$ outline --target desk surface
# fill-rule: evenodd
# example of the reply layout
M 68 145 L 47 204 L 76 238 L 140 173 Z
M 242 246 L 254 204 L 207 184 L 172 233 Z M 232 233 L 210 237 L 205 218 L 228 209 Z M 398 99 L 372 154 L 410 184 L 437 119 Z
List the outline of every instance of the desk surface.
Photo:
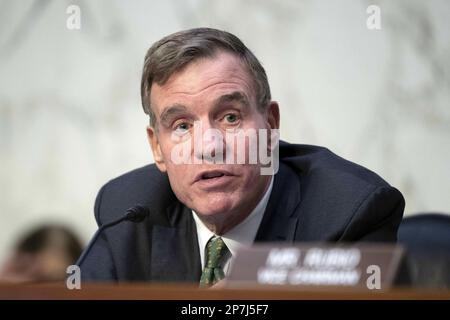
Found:
M 330 300 L 369 300 L 438 299 L 450 300 L 450 290 L 430 289 L 395 289 L 387 291 L 373 291 L 357 289 L 348 289 L 336 288 L 326 289 L 320 288 L 302 289 L 291 287 L 257 287 L 200 289 L 195 286 L 171 284 L 160 285 L 139 283 L 140 284 L 122 284 L 118 285 L 100 284 L 82 285 L 80 290 L 75 289 L 70 290 L 61 284 L 34 284 L 20 285 L 0 284 L 0 299 L 49 299 L 118 300 L 236 300 Z

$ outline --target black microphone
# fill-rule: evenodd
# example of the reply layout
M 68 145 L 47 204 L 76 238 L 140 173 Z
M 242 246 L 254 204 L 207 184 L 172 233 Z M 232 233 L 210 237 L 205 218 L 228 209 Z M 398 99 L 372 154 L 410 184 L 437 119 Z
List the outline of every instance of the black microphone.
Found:
M 145 218 L 149 216 L 150 212 L 148 208 L 141 205 L 137 205 L 128 209 L 123 216 L 118 219 L 114 220 L 111 222 L 101 225 L 95 233 L 85 250 L 79 258 L 76 263 L 79 268 L 83 262 L 93 246 L 100 234 L 106 229 L 113 226 L 118 224 L 124 221 L 130 221 L 136 223 L 142 222 Z

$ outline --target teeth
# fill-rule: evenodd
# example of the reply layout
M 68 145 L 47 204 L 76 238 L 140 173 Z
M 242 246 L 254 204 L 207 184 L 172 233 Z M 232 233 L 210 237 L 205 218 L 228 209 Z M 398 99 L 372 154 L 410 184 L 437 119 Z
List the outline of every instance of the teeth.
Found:
M 220 177 L 224 175 L 223 173 L 213 172 L 209 173 L 207 173 L 203 175 L 204 180 L 205 179 L 208 179 L 218 177 Z

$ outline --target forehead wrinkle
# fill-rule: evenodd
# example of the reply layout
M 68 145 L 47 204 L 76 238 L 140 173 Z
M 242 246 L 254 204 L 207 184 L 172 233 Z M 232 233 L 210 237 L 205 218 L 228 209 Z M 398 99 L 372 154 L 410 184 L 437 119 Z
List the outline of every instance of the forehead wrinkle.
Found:
M 221 92 L 224 93 L 232 91 L 240 91 L 244 93 L 251 104 L 256 103 L 256 89 L 255 84 L 248 71 L 239 63 L 228 64 L 223 68 L 213 65 L 204 65 L 204 63 L 209 63 L 216 59 L 206 59 L 193 64 L 185 69 L 172 75 L 165 84 L 155 84 L 152 89 L 152 94 L 150 95 L 153 105 L 171 105 L 171 103 L 182 103 L 189 102 L 189 105 L 206 102 L 205 98 L 208 100 L 215 97 L 210 97 L 208 90 L 215 90 L 218 85 L 218 94 L 213 94 L 217 97 Z M 202 99 L 196 102 L 183 99 Z M 158 98 L 159 102 L 153 100 L 155 97 L 155 93 Z
M 194 96 L 200 95 L 205 91 L 211 88 L 212 87 L 220 85 L 228 86 L 230 85 L 243 87 L 243 84 L 248 91 L 251 88 L 247 82 L 243 79 L 241 79 L 238 77 L 233 77 L 235 78 L 239 78 L 237 79 L 242 80 L 242 82 L 222 79 L 219 80 L 207 85 L 196 91 L 189 91 L 181 90 L 177 91 L 175 87 L 175 91 L 173 91 L 173 94 L 181 94 L 185 95 Z
M 250 103 L 245 93 L 240 91 L 235 91 L 230 93 L 222 95 L 215 100 L 213 104 L 213 109 L 217 109 L 223 104 L 229 102 L 238 102 L 242 104 L 243 106 L 248 107 L 250 106 Z

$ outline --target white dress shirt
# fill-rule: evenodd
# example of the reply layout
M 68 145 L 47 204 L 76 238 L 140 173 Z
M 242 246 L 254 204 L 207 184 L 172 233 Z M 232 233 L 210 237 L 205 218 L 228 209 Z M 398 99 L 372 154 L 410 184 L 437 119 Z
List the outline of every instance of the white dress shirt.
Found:
M 231 258 L 229 255 L 224 262 L 223 269 L 226 276 L 229 272 L 233 257 L 235 257 L 238 249 L 243 246 L 250 246 L 254 241 L 265 211 L 272 190 L 273 182 L 273 177 L 272 175 L 270 184 L 264 195 L 252 212 L 239 224 L 226 233 L 220 236 L 228 248 L 231 254 Z M 202 268 L 203 270 L 205 263 L 205 251 L 206 245 L 212 236 L 217 236 L 205 226 L 196 213 L 192 210 L 193 217 L 196 225 Z

